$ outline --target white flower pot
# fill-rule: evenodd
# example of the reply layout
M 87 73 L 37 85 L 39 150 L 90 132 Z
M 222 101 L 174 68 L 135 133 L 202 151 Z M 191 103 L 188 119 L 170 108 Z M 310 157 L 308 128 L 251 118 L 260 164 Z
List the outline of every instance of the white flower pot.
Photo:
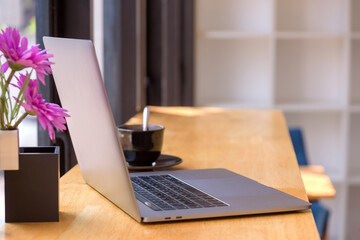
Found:
M 17 128 L 16 130 L 0 130 L 0 170 L 18 170 L 19 168 L 19 136 Z

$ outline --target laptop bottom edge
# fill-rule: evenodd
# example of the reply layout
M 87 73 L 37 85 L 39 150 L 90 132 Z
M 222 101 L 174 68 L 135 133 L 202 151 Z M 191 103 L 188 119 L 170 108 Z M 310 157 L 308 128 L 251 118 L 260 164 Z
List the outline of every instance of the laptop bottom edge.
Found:
M 269 214 L 282 213 L 299 212 L 305 212 L 311 209 L 311 204 L 306 208 L 304 210 L 304 206 L 295 207 L 275 208 L 267 209 L 245 210 L 238 211 L 222 212 L 203 213 L 203 214 L 173 215 L 157 217 L 142 217 L 142 223 L 152 223 L 172 221 L 193 220 L 200 219 L 221 218 L 226 217 L 245 216 Z

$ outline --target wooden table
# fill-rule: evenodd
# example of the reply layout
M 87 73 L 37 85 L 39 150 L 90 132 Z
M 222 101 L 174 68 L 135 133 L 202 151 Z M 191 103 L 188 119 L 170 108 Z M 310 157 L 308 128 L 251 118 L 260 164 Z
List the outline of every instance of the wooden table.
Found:
M 269 186 L 273 187 L 304 200 L 308 199 L 303 184 L 283 114 L 279 111 L 227 111 L 215 108 L 170 108 L 152 107 L 150 123 L 164 125 L 166 129 L 163 149 L 163 153 L 181 157 L 185 161 L 174 169 L 191 169 L 224 167 Z M 5 239 L 136 239 L 276 239 L 319 239 L 315 223 L 310 210 L 302 212 L 202 220 L 155 224 L 139 224 L 84 183 L 77 165 L 60 180 L 60 223 L 19 223 L 5 224 L 0 227 L 0 238 Z M 128 122 L 132 123 L 139 123 L 141 118 L 141 113 Z

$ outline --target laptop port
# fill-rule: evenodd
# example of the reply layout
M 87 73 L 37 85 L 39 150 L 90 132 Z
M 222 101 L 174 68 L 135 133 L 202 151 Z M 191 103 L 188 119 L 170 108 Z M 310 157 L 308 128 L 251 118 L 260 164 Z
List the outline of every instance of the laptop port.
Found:
M 182 216 L 176 216 L 176 219 L 182 219 Z
M 165 217 L 165 220 L 170 220 L 172 218 L 170 217 Z

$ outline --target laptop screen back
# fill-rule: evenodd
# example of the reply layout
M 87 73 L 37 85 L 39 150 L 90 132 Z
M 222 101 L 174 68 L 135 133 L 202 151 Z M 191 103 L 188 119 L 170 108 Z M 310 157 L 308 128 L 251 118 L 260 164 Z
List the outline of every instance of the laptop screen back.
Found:
M 67 124 L 78 162 L 83 176 L 86 182 L 100 193 L 135 219 L 140 222 L 141 218 L 129 176 L 112 113 L 98 64 L 93 43 L 89 40 L 81 40 L 45 37 L 43 39 L 48 52 L 54 54 L 54 58 L 50 59 L 56 64 L 51 65 L 55 82 L 62 106 L 64 108 L 68 110 L 71 117 L 67 119 Z

